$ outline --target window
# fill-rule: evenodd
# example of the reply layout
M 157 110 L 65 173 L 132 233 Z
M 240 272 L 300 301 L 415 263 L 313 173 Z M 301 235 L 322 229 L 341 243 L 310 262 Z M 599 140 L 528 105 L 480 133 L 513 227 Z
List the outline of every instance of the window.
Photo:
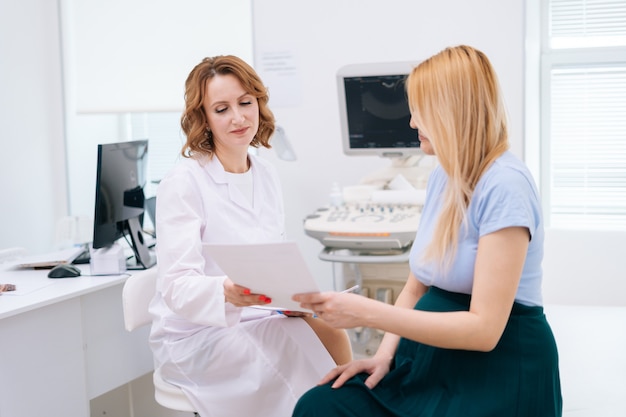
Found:
M 146 191 L 146 196 L 153 196 L 156 192 L 156 185 L 175 164 L 180 157 L 180 153 L 183 145 L 186 139 L 180 125 L 180 120 L 181 114 L 178 112 L 152 112 L 148 113 L 129 113 L 124 115 L 127 125 L 127 131 L 130 132 L 130 137 L 134 139 L 145 138 L 149 138 L 148 178 L 151 183 Z
M 94 204 L 95 168 L 97 156 L 97 144 L 146 138 L 150 140 L 149 162 L 149 180 L 158 181 L 179 157 L 184 137 L 180 127 L 180 116 L 184 106 L 184 82 L 189 72 L 203 57 L 229 53 L 238 55 L 249 63 L 253 63 L 252 22 L 252 9 L 250 0 L 196 0 L 184 2 L 184 7 L 174 2 L 157 2 L 149 0 L 112 0 L 98 3 L 87 0 L 60 0 L 61 25 L 67 152 L 69 203 L 70 215 L 92 216 Z M 148 196 L 155 192 L 155 183 L 149 183 Z
M 177 163 L 185 137 L 180 126 L 180 112 L 143 112 L 135 113 L 86 114 L 76 115 L 72 120 L 70 134 L 75 139 L 68 144 L 68 179 L 70 191 L 70 214 L 80 216 L 93 216 L 95 191 L 97 152 L 97 144 L 142 139 L 149 139 L 148 172 L 148 183 L 145 190 L 146 197 L 155 196 L 157 183 Z
M 549 0 L 541 3 L 542 10 L 541 97 L 541 186 L 548 226 L 558 228 L 626 230 L 626 0 Z

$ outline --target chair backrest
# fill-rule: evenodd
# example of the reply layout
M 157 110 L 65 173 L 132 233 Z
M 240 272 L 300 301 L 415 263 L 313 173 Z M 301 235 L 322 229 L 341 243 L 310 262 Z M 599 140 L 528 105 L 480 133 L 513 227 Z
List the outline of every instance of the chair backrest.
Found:
M 128 278 L 123 287 L 122 298 L 125 328 L 128 331 L 132 331 L 144 325 L 151 323 L 152 319 L 149 313 L 148 308 L 156 289 L 157 273 L 157 267 L 155 266 L 149 269 L 134 273 Z

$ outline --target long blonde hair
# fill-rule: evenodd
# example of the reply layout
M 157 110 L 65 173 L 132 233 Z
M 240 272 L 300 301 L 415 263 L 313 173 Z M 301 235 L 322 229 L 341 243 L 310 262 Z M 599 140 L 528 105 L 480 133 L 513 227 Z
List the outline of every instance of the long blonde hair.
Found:
M 449 267 L 456 253 L 461 228 L 465 223 L 467 209 L 478 181 L 493 161 L 509 148 L 506 111 L 495 71 L 485 54 L 469 46 L 462 45 L 448 48 L 423 62 L 413 69 L 407 80 L 407 94 L 413 119 L 421 133 L 429 139 L 439 163 L 448 176 L 448 184 L 443 196 L 443 206 L 435 228 L 433 238 L 426 250 L 423 259 L 435 261 L 445 269 Z

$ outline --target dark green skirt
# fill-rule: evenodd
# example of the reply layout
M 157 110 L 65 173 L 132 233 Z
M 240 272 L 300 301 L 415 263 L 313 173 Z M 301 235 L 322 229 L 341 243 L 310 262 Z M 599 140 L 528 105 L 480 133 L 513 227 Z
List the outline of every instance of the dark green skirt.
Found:
M 357 375 L 338 389 L 332 389 L 329 384 L 313 388 L 303 395 L 297 404 L 293 416 L 300 417 L 376 416 L 417 417 L 556 417 L 562 416 L 562 403 L 556 342 L 541 307 L 530 307 L 515 302 L 506 328 L 496 348 L 489 352 L 482 352 L 436 348 L 402 338 L 399 344 L 392 369 L 372 391 L 363 383 L 368 374 Z M 469 309 L 470 297 L 464 294 L 452 293 L 432 287 L 415 306 L 415 310 L 434 311 L 465 311 Z

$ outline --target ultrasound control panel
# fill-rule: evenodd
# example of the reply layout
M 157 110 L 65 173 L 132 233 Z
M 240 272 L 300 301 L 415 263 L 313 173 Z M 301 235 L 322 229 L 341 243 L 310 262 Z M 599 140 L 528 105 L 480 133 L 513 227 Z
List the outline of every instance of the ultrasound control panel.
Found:
M 349 203 L 334 207 L 324 207 L 309 215 L 304 220 L 304 230 L 308 236 L 318 239 L 325 247 L 350 249 L 387 250 L 405 248 L 412 243 L 419 224 L 422 206 L 414 204 L 380 203 L 371 203 Z

